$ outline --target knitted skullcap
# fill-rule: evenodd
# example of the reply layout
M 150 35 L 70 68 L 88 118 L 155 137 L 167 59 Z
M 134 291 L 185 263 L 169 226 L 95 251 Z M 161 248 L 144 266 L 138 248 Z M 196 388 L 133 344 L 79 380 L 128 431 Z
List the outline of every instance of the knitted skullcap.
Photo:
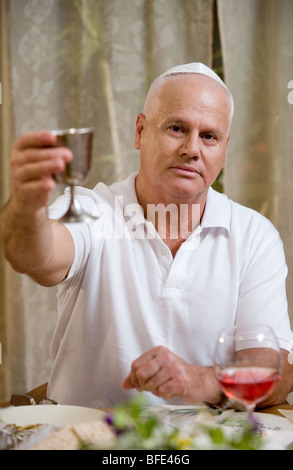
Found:
M 227 88 L 225 84 L 221 79 L 214 71 L 204 64 L 199 62 L 195 62 L 193 63 L 185 64 L 176 66 L 170 69 L 161 75 L 161 77 L 167 76 L 170 75 L 186 73 L 190 73 L 201 74 L 211 78 L 220 84 L 225 88 Z
M 230 126 L 234 112 L 234 100 L 232 95 L 225 83 L 222 80 L 214 71 L 204 64 L 198 62 L 195 62 L 176 66 L 170 69 L 158 77 L 161 78 L 178 74 L 185 74 L 183 73 L 191 74 L 189 73 L 200 74 L 206 76 L 214 80 L 222 86 L 226 92 L 229 98 L 231 107 L 229 121 L 230 121 L 229 126 Z

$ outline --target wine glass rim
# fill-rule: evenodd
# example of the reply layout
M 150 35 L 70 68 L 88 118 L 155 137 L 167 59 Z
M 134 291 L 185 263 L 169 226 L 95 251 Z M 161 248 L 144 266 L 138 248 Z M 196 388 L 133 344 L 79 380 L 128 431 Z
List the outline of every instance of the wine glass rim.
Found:
M 95 128 L 93 127 L 85 127 L 81 128 L 74 127 L 70 128 L 67 128 L 51 130 L 51 132 L 55 135 L 61 135 L 72 134 L 72 135 L 76 134 L 80 134 L 91 133 L 95 132 Z

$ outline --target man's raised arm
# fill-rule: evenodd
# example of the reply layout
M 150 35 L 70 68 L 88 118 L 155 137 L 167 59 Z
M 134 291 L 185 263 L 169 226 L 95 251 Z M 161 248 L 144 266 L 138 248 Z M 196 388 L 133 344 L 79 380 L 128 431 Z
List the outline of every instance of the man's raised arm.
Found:
M 68 148 L 54 147 L 56 138 L 49 130 L 33 133 L 23 134 L 16 140 L 13 146 L 11 162 L 12 170 L 12 186 L 11 197 L 2 210 L 0 217 L 0 232 L 6 258 L 17 272 L 25 273 L 29 275 L 39 283 L 48 286 L 56 285 L 65 278 L 71 266 L 74 255 L 74 245 L 70 234 L 66 227 L 48 219 L 47 208 L 51 193 L 55 185 L 54 176 L 63 171 L 65 164 L 71 160 L 72 156 Z

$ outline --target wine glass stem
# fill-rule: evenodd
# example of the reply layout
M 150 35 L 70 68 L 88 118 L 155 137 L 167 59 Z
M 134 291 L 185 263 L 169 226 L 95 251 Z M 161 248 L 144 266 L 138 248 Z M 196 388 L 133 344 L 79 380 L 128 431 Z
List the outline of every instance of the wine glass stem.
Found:
M 251 419 L 252 418 L 255 407 L 255 404 L 249 404 L 251 405 L 247 405 L 246 410 L 247 408 L 249 418 Z

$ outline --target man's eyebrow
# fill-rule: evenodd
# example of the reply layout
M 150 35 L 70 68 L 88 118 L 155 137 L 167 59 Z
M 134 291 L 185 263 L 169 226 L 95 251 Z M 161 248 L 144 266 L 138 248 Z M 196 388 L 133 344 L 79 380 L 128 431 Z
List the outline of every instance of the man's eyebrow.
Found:
M 187 120 L 183 118 L 177 117 L 171 117 L 173 116 L 166 118 L 163 122 L 166 124 L 188 124 L 188 120 Z
M 171 125 L 182 125 L 186 127 L 188 127 L 190 123 L 188 119 L 174 115 L 175 116 L 171 116 L 167 117 L 163 120 L 162 119 L 161 125 L 166 126 L 173 124 Z M 223 137 L 224 134 L 222 130 L 218 127 L 213 125 L 214 124 L 207 123 L 205 127 L 203 124 L 203 130 L 202 128 L 201 134 L 210 133 L 215 135 L 219 137 L 219 138 Z

